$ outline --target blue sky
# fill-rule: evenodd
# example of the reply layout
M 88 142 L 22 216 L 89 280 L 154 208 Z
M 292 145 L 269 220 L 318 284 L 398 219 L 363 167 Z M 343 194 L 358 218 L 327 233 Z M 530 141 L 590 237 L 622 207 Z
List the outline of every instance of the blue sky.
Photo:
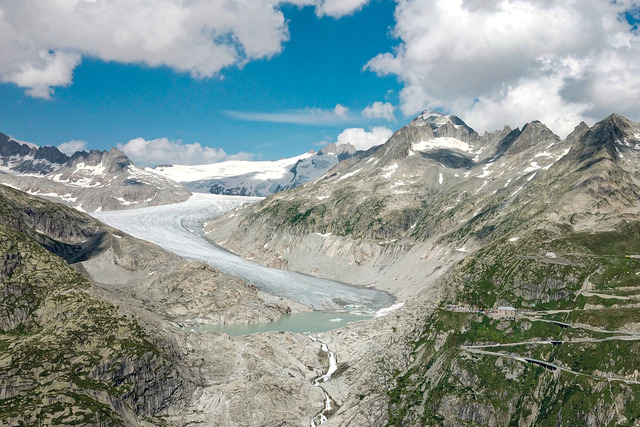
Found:
M 317 17 L 312 7 L 283 6 L 282 11 L 289 24 L 290 41 L 284 43 L 282 52 L 271 58 L 250 62 L 242 67 L 233 66 L 221 70 L 219 75 L 207 78 L 193 78 L 188 72 L 177 72 L 170 68 L 108 62 L 95 58 L 86 58 L 73 70 L 73 81 L 68 87 L 56 88 L 50 99 L 32 98 L 14 84 L 0 84 L 0 97 L 4 100 L 0 118 L 1 132 L 42 145 L 54 145 L 73 140 L 87 141 L 89 149 L 107 149 L 139 137 L 149 140 L 164 138 L 224 149 L 227 154 L 242 152 L 254 154 L 254 158 L 271 159 L 294 156 L 335 141 L 339 133 L 350 127 L 361 127 L 368 130 L 375 126 L 399 127 L 398 121 L 363 117 L 362 110 L 377 101 L 397 103 L 400 85 L 394 76 L 380 77 L 362 68 L 376 53 L 390 51 L 397 42 L 390 34 L 393 23 L 394 2 L 378 1 L 364 7 L 359 13 L 339 19 L 327 16 Z M 338 104 L 348 108 L 343 118 L 332 114 Z M 255 118 L 259 112 L 276 116 L 260 120 Z
M 479 131 L 519 126 L 537 118 L 563 136 L 582 120 L 590 124 L 615 111 L 640 121 L 640 40 L 637 27 L 638 5 L 635 1 L 584 0 L 580 2 L 517 0 L 290 0 L 195 0 L 187 4 L 173 0 L 158 0 L 153 5 L 137 0 L 6 0 L 0 4 L 0 82 L 0 131 L 22 140 L 65 148 L 108 149 L 115 146 L 125 150 L 137 163 L 204 163 L 238 158 L 267 160 L 293 156 L 332 142 L 351 142 L 361 147 L 381 142 L 426 107 L 457 114 Z

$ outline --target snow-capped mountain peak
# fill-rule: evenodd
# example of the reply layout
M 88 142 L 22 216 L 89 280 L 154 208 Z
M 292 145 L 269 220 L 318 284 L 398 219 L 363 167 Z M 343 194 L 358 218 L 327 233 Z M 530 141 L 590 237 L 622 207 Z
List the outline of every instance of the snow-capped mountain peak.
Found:
M 435 132 L 444 127 L 451 127 L 457 130 L 463 130 L 470 134 L 474 133 L 476 132 L 461 119 L 454 115 L 447 115 L 437 111 L 425 110 L 417 117 L 412 122 L 413 125 L 418 126 L 422 126 L 429 125 L 432 129 Z

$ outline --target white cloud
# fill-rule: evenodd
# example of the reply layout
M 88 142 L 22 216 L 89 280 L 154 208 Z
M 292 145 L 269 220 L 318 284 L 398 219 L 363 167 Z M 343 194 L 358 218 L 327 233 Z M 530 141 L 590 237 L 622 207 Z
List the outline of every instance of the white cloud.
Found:
M 8 72 L 0 74 L 0 80 L 6 82 L 13 83 L 20 87 L 26 88 L 29 96 L 46 99 L 50 99 L 52 92 L 52 86 L 67 86 L 71 82 L 73 70 L 80 62 L 80 55 L 73 52 L 49 52 L 45 50 L 41 50 L 37 52 L 37 57 L 32 60 L 22 64 L 14 70 L 9 70 Z M 0 46 L 3 44 L 0 40 Z
M 152 140 L 146 140 L 140 137 L 131 140 L 125 144 L 118 143 L 117 148 L 123 151 L 136 164 L 142 166 L 154 166 L 160 164 L 173 164 L 188 165 L 207 164 L 230 160 L 250 160 L 254 155 L 242 152 L 234 155 L 228 155 L 222 148 L 212 148 L 204 146 L 197 142 L 189 144 L 164 138 L 160 138 Z
M 72 82 L 73 71 L 84 56 L 125 63 L 142 63 L 153 67 L 166 66 L 199 78 L 212 77 L 225 67 L 241 66 L 253 60 L 271 57 L 281 52 L 282 46 L 289 38 L 288 26 L 279 5 L 286 3 L 301 6 L 314 6 L 319 17 L 327 15 L 336 18 L 351 14 L 362 8 L 369 0 L 229 0 L 221 1 L 199 0 L 112 0 L 108 1 L 78 0 L 9 0 L 0 3 L 0 81 L 15 84 L 26 89 L 29 96 L 50 99 L 54 87 L 67 86 Z
M 368 0 L 320 0 L 317 4 L 316 9 L 316 13 L 319 17 L 326 15 L 336 18 L 339 18 L 343 16 L 352 14 L 359 10 L 370 1 Z
M 389 121 L 395 121 L 394 111 L 394 107 L 391 103 L 387 102 L 383 103 L 383 102 L 378 101 L 367 107 L 361 112 L 364 117 L 372 118 L 385 119 Z
M 366 150 L 374 146 L 380 145 L 386 142 L 393 134 L 392 130 L 385 127 L 374 127 L 369 133 L 362 128 L 348 128 L 338 135 L 337 140 L 337 144 L 340 145 L 349 143 L 359 150 Z
M 61 143 L 57 147 L 61 152 L 70 156 L 76 152 L 86 150 L 88 145 L 87 141 L 81 140 L 69 140 L 71 141 Z
M 324 125 L 342 123 L 350 120 L 349 109 L 341 104 L 337 104 L 335 108 L 331 110 L 316 108 L 309 108 L 293 110 L 286 110 L 272 113 L 256 112 L 226 111 L 226 114 L 233 118 L 241 120 L 262 122 L 283 123 L 323 126 Z
M 404 85 L 401 95 L 401 110 L 406 115 L 412 115 L 426 108 L 440 108 L 461 116 L 473 127 L 481 131 L 500 128 L 506 123 L 517 126 L 534 119 L 540 119 L 561 134 L 567 134 L 580 120 L 593 121 L 615 111 L 640 120 L 637 101 L 640 97 L 640 33 L 630 31 L 630 26 L 620 15 L 638 2 L 621 0 L 613 2 L 597 0 L 568 1 L 554 0 L 398 0 L 394 33 L 403 42 L 391 53 L 380 54 L 368 62 L 366 68 L 382 75 L 396 74 Z
M 346 117 L 349 111 L 349 108 L 344 106 L 338 103 L 334 109 L 334 114 L 338 117 Z
M 71 84 L 73 70 L 84 56 L 125 63 L 142 63 L 153 67 L 167 66 L 179 71 L 188 72 L 197 77 L 212 77 L 224 67 L 235 65 L 241 66 L 248 61 L 270 57 L 281 52 L 283 43 L 289 39 L 287 24 L 279 7 L 281 0 L 231 0 L 221 1 L 199 0 L 156 0 L 152 1 L 130 0 L 93 1 L 77 0 L 33 0 L 25 1 L 9 0 L 0 3 L 0 80 L 23 86 L 32 97 L 50 98 L 53 87 Z M 324 7 L 318 1 L 292 0 L 286 3 Z

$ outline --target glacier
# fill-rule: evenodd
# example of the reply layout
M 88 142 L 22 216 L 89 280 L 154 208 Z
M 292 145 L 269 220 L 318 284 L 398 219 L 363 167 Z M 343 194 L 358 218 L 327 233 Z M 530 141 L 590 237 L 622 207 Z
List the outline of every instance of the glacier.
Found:
M 194 194 L 190 199 L 182 203 L 126 210 L 95 212 L 90 214 L 103 222 L 141 239 L 146 240 L 185 258 L 205 263 L 225 273 L 239 277 L 256 286 L 263 291 L 277 296 L 286 297 L 306 305 L 315 310 L 328 311 L 344 310 L 353 306 L 362 306 L 364 310 L 375 311 L 393 304 L 394 298 L 386 293 L 368 288 L 362 288 L 298 273 L 269 268 L 242 258 L 206 240 L 202 231 L 204 223 L 220 215 L 262 199 L 254 197 L 228 196 L 208 194 Z

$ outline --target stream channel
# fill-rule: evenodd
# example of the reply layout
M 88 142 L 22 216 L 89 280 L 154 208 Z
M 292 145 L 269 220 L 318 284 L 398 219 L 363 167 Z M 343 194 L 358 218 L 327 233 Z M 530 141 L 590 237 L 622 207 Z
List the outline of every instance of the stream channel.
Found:
M 154 207 L 92 213 L 91 215 L 109 225 L 122 230 L 137 238 L 146 240 L 188 259 L 204 262 L 221 271 L 241 278 L 267 293 L 292 299 L 310 307 L 315 311 L 307 313 L 297 313 L 285 316 L 277 321 L 263 324 L 243 325 L 222 325 L 214 327 L 210 325 L 188 326 L 197 330 L 214 330 L 232 335 L 279 330 L 316 333 L 341 327 L 351 321 L 371 318 L 357 314 L 364 312 L 372 313 L 393 304 L 393 297 L 381 291 L 353 286 L 298 273 L 269 268 L 249 261 L 213 244 L 204 238 L 202 228 L 206 222 L 229 211 L 262 200 L 257 198 L 203 194 L 194 194 L 187 202 Z

